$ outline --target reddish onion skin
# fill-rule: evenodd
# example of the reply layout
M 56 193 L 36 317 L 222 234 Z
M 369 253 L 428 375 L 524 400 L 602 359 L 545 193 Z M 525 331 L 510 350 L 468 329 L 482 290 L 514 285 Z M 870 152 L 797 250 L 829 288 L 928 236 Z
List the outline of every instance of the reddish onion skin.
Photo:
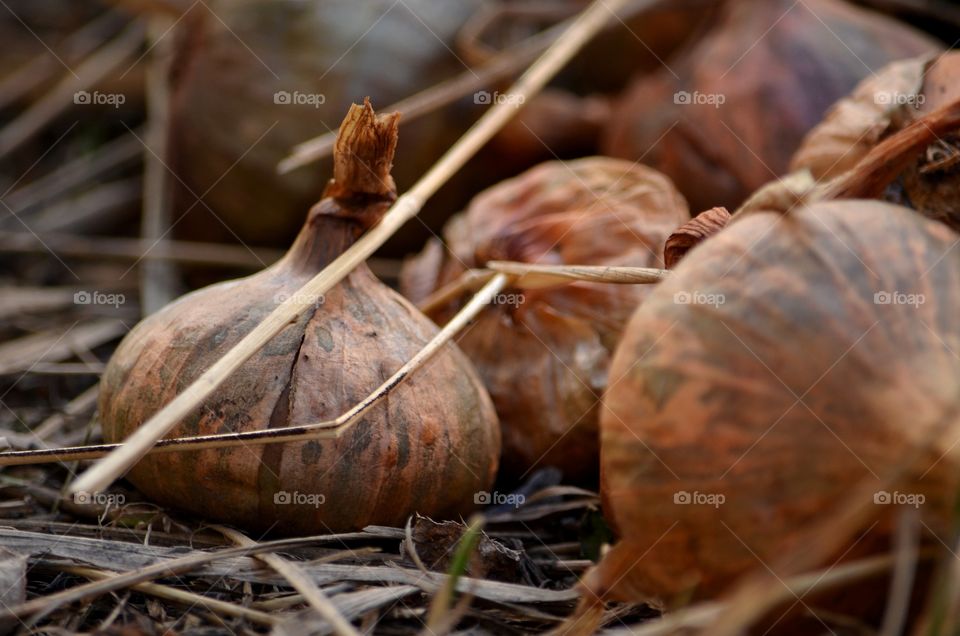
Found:
M 481 374 L 497 408 L 503 431 L 503 474 L 508 478 L 520 477 L 533 467 L 552 465 L 561 468 L 569 481 L 589 483 L 597 481 L 598 444 L 597 417 L 610 356 L 628 317 L 649 291 L 649 286 L 577 283 L 541 289 L 505 290 L 503 301 L 484 310 L 457 341 Z M 567 162 L 550 161 L 489 189 L 474 198 L 466 212 L 450 221 L 444 231 L 446 250 L 435 240 L 418 256 L 404 265 L 400 289 L 416 303 L 461 274 L 466 268 L 481 267 L 490 259 L 549 264 L 583 264 L 662 267 L 662 247 L 668 235 L 689 218 L 687 205 L 668 179 L 650 168 L 611 158 L 593 157 Z M 455 310 L 462 298 L 434 315 L 442 324 Z
M 731 215 L 724 207 L 715 207 L 702 212 L 679 228 L 668 237 L 664 247 L 664 259 L 666 268 L 673 269 L 686 254 L 697 245 L 724 228 L 730 220 Z
M 721 205 L 733 210 L 753 191 L 786 171 L 791 157 L 807 131 L 817 124 L 833 102 L 850 91 L 861 79 L 893 60 L 938 50 L 940 46 L 920 32 L 884 16 L 834 0 L 813 0 L 799 4 L 790 0 L 740 0 L 729 3 L 718 26 L 675 62 L 653 75 L 639 77 L 625 93 L 607 129 L 601 146 L 604 154 L 643 161 L 670 176 L 695 210 Z M 677 103 L 675 97 L 680 91 L 703 96 L 723 95 L 724 103 Z
M 758 212 L 739 219 L 686 255 L 670 278 L 657 287 L 632 317 L 613 360 L 601 418 L 601 469 L 604 512 L 621 539 L 583 582 L 600 598 L 627 600 L 711 597 L 725 592 L 745 571 L 775 562 L 790 549 L 803 549 L 803 529 L 826 518 L 871 474 L 882 477 L 930 430 L 957 415 L 960 381 L 959 324 L 960 252 L 952 250 L 957 234 L 904 208 L 871 200 L 818 203 L 786 215 Z M 924 494 L 923 521 L 935 533 L 948 528 L 959 473 L 955 453 L 947 453 L 959 430 L 953 425 L 923 460 L 916 472 L 926 476 L 896 484 L 897 492 Z M 882 520 L 849 556 L 888 547 L 889 520 L 896 505 L 877 508 Z M 877 303 L 875 293 L 923 294 L 924 303 Z M 682 502 L 696 493 L 726 497 L 719 506 Z M 679 303 L 677 294 L 699 294 L 700 305 Z
M 448 519 L 474 509 L 474 494 L 492 485 L 500 452 L 499 429 L 492 404 L 475 371 L 456 346 L 450 344 L 340 438 L 154 455 L 142 459 L 127 478 L 152 500 L 211 520 L 292 534 L 358 529 L 370 524 L 401 525 L 413 511 Z M 189 294 L 144 320 L 125 338 L 110 361 L 102 380 L 99 407 L 106 441 L 120 442 L 248 334 L 266 315 L 347 248 L 367 225 L 374 224 L 396 195 L 389 170 L 396 138 L 396 118 L 377 118 L 377 132 L 370 141 L 360 140 L 374 115 L 369 105 L 353 108 L 340 133 L 347 141 L 325 199 L 315 206 L 294 245 L 280 262 L 248 278 L 218 284 Z M 169 437 L 245 431 L 311 423 L 339 416 L 386 380 L 436 333 L 437 328 L 405 299 L 378 281 L 362 264 L 238 369 L 205 404 L 172 430 Z M 323 496 L 323 503 L 284 503 L 282 493 Z M 364 174 L 380 175 L 363 184 Z

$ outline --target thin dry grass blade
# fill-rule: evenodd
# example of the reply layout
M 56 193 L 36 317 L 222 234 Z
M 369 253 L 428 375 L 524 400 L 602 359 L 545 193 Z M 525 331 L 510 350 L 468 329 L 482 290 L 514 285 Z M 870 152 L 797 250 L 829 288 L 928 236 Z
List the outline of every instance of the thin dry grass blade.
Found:
M 271 552 L 260 554 L 256 557 L 286 579 L 322 617 L 330 623 L 336 633 L 342 636 L 360 636 L 359 632 L 348 622 L 320 589 L 300 567 L 289 561 Z M 212 527 L 223 534 L 239 546 L 252 547 L 258 544 L 238 531 L 225 527 L 216 525 Z
M 507 273 L 517 277 L 514 286 L 523 289 L 533 289 L 578 281 L 618 284 L 653 284 L 661 281 L 671 274 L 669 270 L 655 268 L 576 265 L 544 265 L 504 261 L 490 261 L 485 265 L 490 269 L 497 272 Z
M 126 328 L 122 321 L 111 319 L 103 319 L 77 325 L 65 332 L 61 327 L 26 336 L 0 345 L 0 374 L 22 373 L 30 370 L 32 366 L 40 362 L 60 361 L 74 356 L 78 349 L 92 349 L 123 334 Z
M 467 69 L 458 75 L 424 90 L 384 108 L 384 112 L 399 112 L 402 116 L 401 123 L 407 124 L 451 103 L 460 98 L 490 85 L 520 71 L 553 42 L 572 23 L 572 19 L 560 23 L 499 54 L 488 62 L 476 68 Z M 329 156 L 332 152 L 337 132 L 332 131 L 297 144 L 289 155 L 277 165 L 277 173 L 284 174 Z
M 509 283 L 509 275 L 497 274 L 485 285 L 463 309 L 459 312 L 412 358 L 363 400 L 336 419 L 303 425 L 225 434 L 167 439 L 158 441 L 148 452 L 174 452 L 255 444 L 282 443 L 310 439 L 326 439 L 339 437 L 363 415 L 382 400 L 441 349 Z M 0 466 L 95 459 L 106 456 L 122 447 L 121 443 L 77 447 L 0 453 Z
M 827 569 L 793 577 L 785 581 L 785 585 L 779 584 L 771 587 L 771 596 L 774 605 L 806 595 L 812 592 L 833 589 L 870 577 L 888 570 L 894 565 L 896 559 L 895 555 L 883 555 L 846 563 L 843 563 Z M 624 630 L 610 630 L 603 632 L 609 636 L 662 636 L 679 633 L 685 629 L 697 628 L 708 629 L 712 627 L 725 610 L 729 608 L 729 602 L 704 602 L 667 614 L 661 618 Z M 932 553 L 928 551 L 920 554 L 921 558 L 932 558 Z
M 263 612 L 165 585 L 147 582 L 134 585 L 130 588 L 136 591 L 191 607 L 202 607 L 214 613 L 245 619 L 263 625 L 272 627 L 280 623 L 280 619 Z M 68 573 L 84 577 L 96 581 L 108 580 L 118 574 L 114 572 L 87 567 L 73 566 L 67 566 L 61 569 Z
M 916 572 L 920 526 L 920 517 L 917 509 L 905 508 L 900 515 L 895 537 L 895 560 L 885 613 L 879 636 L 895 636 L 903 633 L 909 607 L 914 578 Z
M 251 546 L 240 546 L 212 552 L 195 552 L 181 558 L 169 559 L 131 571 L 121 573 L 99 581 L 94 581 L 41 597 L 10 607 L 5 607 L 0 610 L 0 621 L 9 618 L 24 619 L 34 616 L 34 621 L 39 620 L 38 616 L 45 616 L 68 604 L 93 598 L 97 596 L 154 579 L 182 574 L 215 561 L 242 556 L 254 556 L 264 552 L 275 551 L 279 546 L 288 547 L 308 544 L 317 538 L 298 540 L 286 540 L 262 543 Z
M 174 24 L 172 19 L 164 15 L 150 17 L 148 24 L 148 34 L 151 47 L 146 74 L 146 92 L 148 117 L 146 143 L 144 150 L 144 172 L 141 236 L 151 247 L 164 245 L 171 226 L 173 216 L 168 174 L 169 104 L 171 99 L 169 82 L 173 53 L 173 39 L 164 37 Z M 141 314 L 146 316 L 156 312 L 175 298 L 179 287 L 177 269 L 171 261 L 147 261 L 138 269 L 141 294 Z
M 437 309 L 458 298 L 465 293 L 475 291 L 492 278 L 494 273 L 488 270 L 472 269 L 464 272 L 455 279 L 430 294 L 418 307 L 423 313 L 429 315 Z
M 46 95 L 25 112 L 0 130 L 0 156 L 5 155 L 18 147 L 62 112 L 74 103 L 75 93 L 91 86 L 103 78 L 132 56 L 143 42 L 143 27 L 138 23 L 134 23 L 83 61 L 74 72 L 68 74 Z
M 733 636 L 741 633 L 761 617 L 778 602 L 778 580 L 819 566 L 831 556 L 838 553 L 854 534 L 867 526 L 868 522 L 878 514 L 873 498 L 878 489 L 890 489 L 944 438 L 947 431 L 956 426 L 960 415 L 960 405 L 953 405 L 940 420 L 927 431 L 924 438 L 910 448 L 905 449 L 899 462 L 887 469 L 879 482 L 872 476 L 865 477 L 838 506 L 833 514 L 806 530 L 806 539 L 796 544 L 802 547 L 786 554 L 770 567 L 746 577 L 734 590 L 723 614 L 716 622 L 712 630 L 719 636 Z
M 62 257 L 73 257 L 97 259 L 140 260 L 146 261 L 163 260 L 212 266 L 248 268 L 258 269 L 279 259 L 282 255 L 282 251 L 265 248 L 252 248 L 228 244 L 169 240 L 158 244 L 141 239 L 118 237 L 91 237 L 62 233 L 55 233 L 38 235 L 27 232 L 0 232 L 0 253 L 45 253 L 52 251 Z M 6 306 L 0 304 L 0 314 L 7 312 Z

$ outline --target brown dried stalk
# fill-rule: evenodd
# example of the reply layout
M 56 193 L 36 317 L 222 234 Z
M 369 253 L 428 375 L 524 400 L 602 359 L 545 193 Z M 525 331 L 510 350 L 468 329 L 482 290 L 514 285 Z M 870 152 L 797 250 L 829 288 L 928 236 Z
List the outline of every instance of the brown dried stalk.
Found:
M 344 618 L 330 600 L 300 567 L 272 552 L 265 552 L 255 557 L 273 569 L 287 580 L 321 616 L 329 622 L 335 632 L 341 636 L 360 636 L 359 632 Z M 212 527 L 239 546 L 248 547 L 256 547 L 257 543 L 238 531 L 223 526 L 213 525 Z
M 70 487 L 71 492 L 103 490 L 141 458 L 184 417 L 211 395 L 234 371 L 311 305 L 300 299 L 320 297 L 338 283 L 385 242 L 399 228 L 418 213 L 426 199 L 430 197 L 519 111 L 514 104 L 504 101 L 493 106 L 470 128 L 410 190 L 399 198 L 378 224 L 320 273 L 308 282 L 270 314 L 234 347 L 173 400 L 147 421 L 116 450 L 82 475 Z M 511 87 L 510 93 L 529 101 L 600 29 L 614 12 L 626 4 L 627 0 L 595 0 L 575 21 L 571 26 Z
M 543 265 L 502 261 L 489 261 L 486 266 L 492 271 L 510 274 L 517 277 L 514 286 L 523 289 L 533 289 L 580 281 L 620 284 L 654 284 L 660 282 L 670 274 L 669 270 L 655 268 L 637 267 L 621 267 L 578 265 Z
M 201 607 L 218 614 L 243 618 L 256 623 L 272 627 L 280 623 L 281 619 L 263 612 L 205 596 L 177 588 L 150 582 L 145 582 L 130 586 L 133 590 L 146 594 L 192 607 Z M 104 581 L 116 576 L 116 572 L 81 566 L 66 566 L 61 569 L 65 572 L 84 577 L 93 581 Z

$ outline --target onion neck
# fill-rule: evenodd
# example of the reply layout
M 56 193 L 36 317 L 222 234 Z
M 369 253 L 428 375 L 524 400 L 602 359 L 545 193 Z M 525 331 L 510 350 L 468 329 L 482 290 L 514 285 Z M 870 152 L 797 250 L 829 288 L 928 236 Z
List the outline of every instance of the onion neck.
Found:
M 289 265 L 297 269 L 315 273 L 337 258 L 367 230 L 377 224 L 397 198 L 396 186 L 390 173 L 398 137 L 399 113 L 376 115 L 367 97 L 362 105 L 352 105 L 341 125 L 334 148 L 334 173 L 324 192 L 322 200 L 311 208 L 306 221 L 297 238 L 284 260 Z

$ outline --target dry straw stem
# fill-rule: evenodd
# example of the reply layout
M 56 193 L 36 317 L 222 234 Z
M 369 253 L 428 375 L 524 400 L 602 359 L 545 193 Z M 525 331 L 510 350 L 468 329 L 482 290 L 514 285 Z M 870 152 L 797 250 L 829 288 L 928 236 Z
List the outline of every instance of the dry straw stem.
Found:
M 776 604 L 790 601 L 816 591 L 821 591 L 840 587 L 875 575 L 889 570 L 895 563 L 895 555 L 881 555 L 847 563 L 840 564 L 830 568 L 790 578 L 771 588 L 770 595 Z M 624 630 L 612 630 L 605 633 L 611 636 L 665 636 L 678 633 L 685 629 L 698 628 L 711 628 L 729 604 L 724 602 L 708 602 L 698 604 L 667 614 L 661 618 Z M 929 559 L 935 556 L 933 552 L 928 551 L 920 554 L 921 559 Z
M 652 268 L 574 265 L 542 265 L 510 261 L 491 261 L 487 263 L 487 269 L 471 269 L 464 272 L 454 280 L 441 287 L 428 296 L 419 306 L 420 311 L 428 315 L 467 292 L 476 290 L 497 272 L 511 274 L 517 278 L 510 284 L 517 289 L 534 289 L 579 281 L 618 284 L 651 284 L 659 282 L 670 274 L 669 270 Z
M 395 111 L 401 113 L 403 123 L 407 124 L 451 103 L 464 96 L 493 84 L 519 71 L 558 38 L 575 21 L 572 17 L 555 25 L 494 56 L 476 68 L 469 68 L 458 75 L 381 109 L 385 112 Z M 277 165 L 277 173 L 284 174 L 327 157 L 332 153 L 337 132 L 331 131 L 296 145 L 288 156 Z M 639 2 L 628 8 L 623 19 L 629 18 L 649 8 L 658 2 Z M 497 10 L 504 11 L 510 7 L 504 7 Z
M 879 490 L 892 490 L 899 481 L 918 467 L 921 461 L 931 453 L 950 431 L 960 423 L 960 401 L 958 401 L 926 432 L 925 437 L 904 452 L 900 461 L 888 468 L 879 480 L 871 476 L 865 477 L 853 490 L 851 494 L 820 522 L 813 524 L 805 533 L 805 538 L 796 543 L 802 548 L 784 554 L 780 560 L 745 578 L 733 591 L 723 613 L 716 620 L 711 633 L 720 636 L 733 636 L 743 633 L 745 627 L 751 625 L 780 602 L 777 591 L 781 579 L 820 565 L 841 552 L 852 536 L 868 527 L 869 521 L 880 514 L 872 496 Z
M 135 22 L 112 40 L 88 57 L 73 71 L 68 73 L 53 89 L 21 115 L 12 121 L 0 131 L 0 156 L 5 155 L 20 146 L 59 114 L 74 104 L 74 93 L 92 86 L 117 68 L 134 54 L 143 42 L 143 26 Z
M 579 281 L 619 284 L 654 284 L 660 282 L 670 274 L 669 270 L 655 268 L 573 265 L 541 265 L 502 261 L 489 261 L 486 266 L 491 270 L 516 276 L 515 287 L 522 289 L 534 289 Z
M 283 443 L 311 439 L 326 439 L 339 437 L 368 411 L 385 398 L 411 374 L 425 363 L 447 343 L 509 283 L 510 277 L 505 274 L 496 274 L 420 351 L 363 400 L 336 419 L 297 426 L 258 430 L 241 433 L 188 437 L 160 440 L 149 452 L 174 452 L 245 445 Z M 122 447 L 121 443 L 90 446 L 0 453 L 0 466 L 84 460 L 100 458 Z
M 505 101 L 493 106 L 470 128 L 410 190 L 399 198 L 378 224 L 270 314 L 236 345 L 180 394 L 148 420 L 116 450 L 95 465 L 71 485 L 70 492 L 103 490 L 132 466 L 163 436 L 214 392 L 237 368 L 312 305 L 300 299 L 320 297 L 342 280 L 420 210 L 425 200 L 431 196 L 520 110 L 513 104 Z M 511 87 L 510 93 L 524 98 L 524 104 L 551 79 L 627 0 L 594 0 L 564 33 Z
M 436 310 L 461 297 L 464 293 L 476 291 L 495 275 L 492 271 L 484 269 L 472 269 L 464 272 L 455 279 L 431 293 L 418 307 L 424 314 L 429 315 Z
M 159 15 L 149 18 L 148 35 L 151 48 L 146 74 L 146 94 L 148 118 L 147 129 L 147 143 L 144 148 L 144 172 L 141 229 L 141 239 L 158 246 L 164 245 L 172 228 L 173 215 L 167 163 L 169 159 L 170 111 L 171 92 L 169 83 L 173 54 L 173 38 L 163 38 L 173 26 L 173 20 L 166 16 Z M 143 317 L 154 313 L 177 297 L 178 275 L 174 262 L 151 260 L 143 263 L 139 270 L 141 310 Z
M 545 49 L 572 23 L 572 19 L 560 23 L 538 34 L 497 56 L 479 68 L 466 70 L 454 77 L 381 109 L 384 112 L 399 112 L 402 116 L 402 122 L 406 124 L 447 105 L 466 95 L 476 91 L 519 71 Z M 302 142 L 295 146 L 290 154 L 277 165 L 277 173 L 284 174 L 327 157 L 332 153 L 337 134 L 335 130 Z
M 193 553 L 181 558 L 165 560 L 136 570 L 116 574 L 104 579 L 80 585 L 10 607 L 4 607 L 0 613 L 0 621 L 10 618 L 22 620 L 34 616 L 34 622 L 68 604 L 90 599 L 116 590 L 123 589 L 154 579 L 179 575 L 216 561 L 241 556 L 251 556 L 284 548 L 291 548 L 309 545 L 317 540 L 317 536 L 300 539 L 286 539 L 261 543 L 250 546 L 233 547 L 214 552 Z
M 271 627 L 280 623 L 281 619 L 260 611 L 237 605 L 184 590 L 160 584 L 146 582 L 131 586 L 132 590 L 191 607 L 202 607 L 218 615 L 224 615 L 246 619 L 252 622 Z M 61 569 L 65 572 L 97 581 L 105 580 L 117 576 L 115 572 L 80 566 L 68 566 Z
M 260 554 L 256 557 L 286 579 L 322 617 L 328 621 L 335 633 L 341 636 L 360 636 L 360 634 L 340 613 L 330 600 L 310 578 L 303 570 L 293 563 L 271 552 Z M 215 525 L 211 527 L 221 533 L 239 546 L 252 547 L 258 544 L 238 531 L 223 526 Z

